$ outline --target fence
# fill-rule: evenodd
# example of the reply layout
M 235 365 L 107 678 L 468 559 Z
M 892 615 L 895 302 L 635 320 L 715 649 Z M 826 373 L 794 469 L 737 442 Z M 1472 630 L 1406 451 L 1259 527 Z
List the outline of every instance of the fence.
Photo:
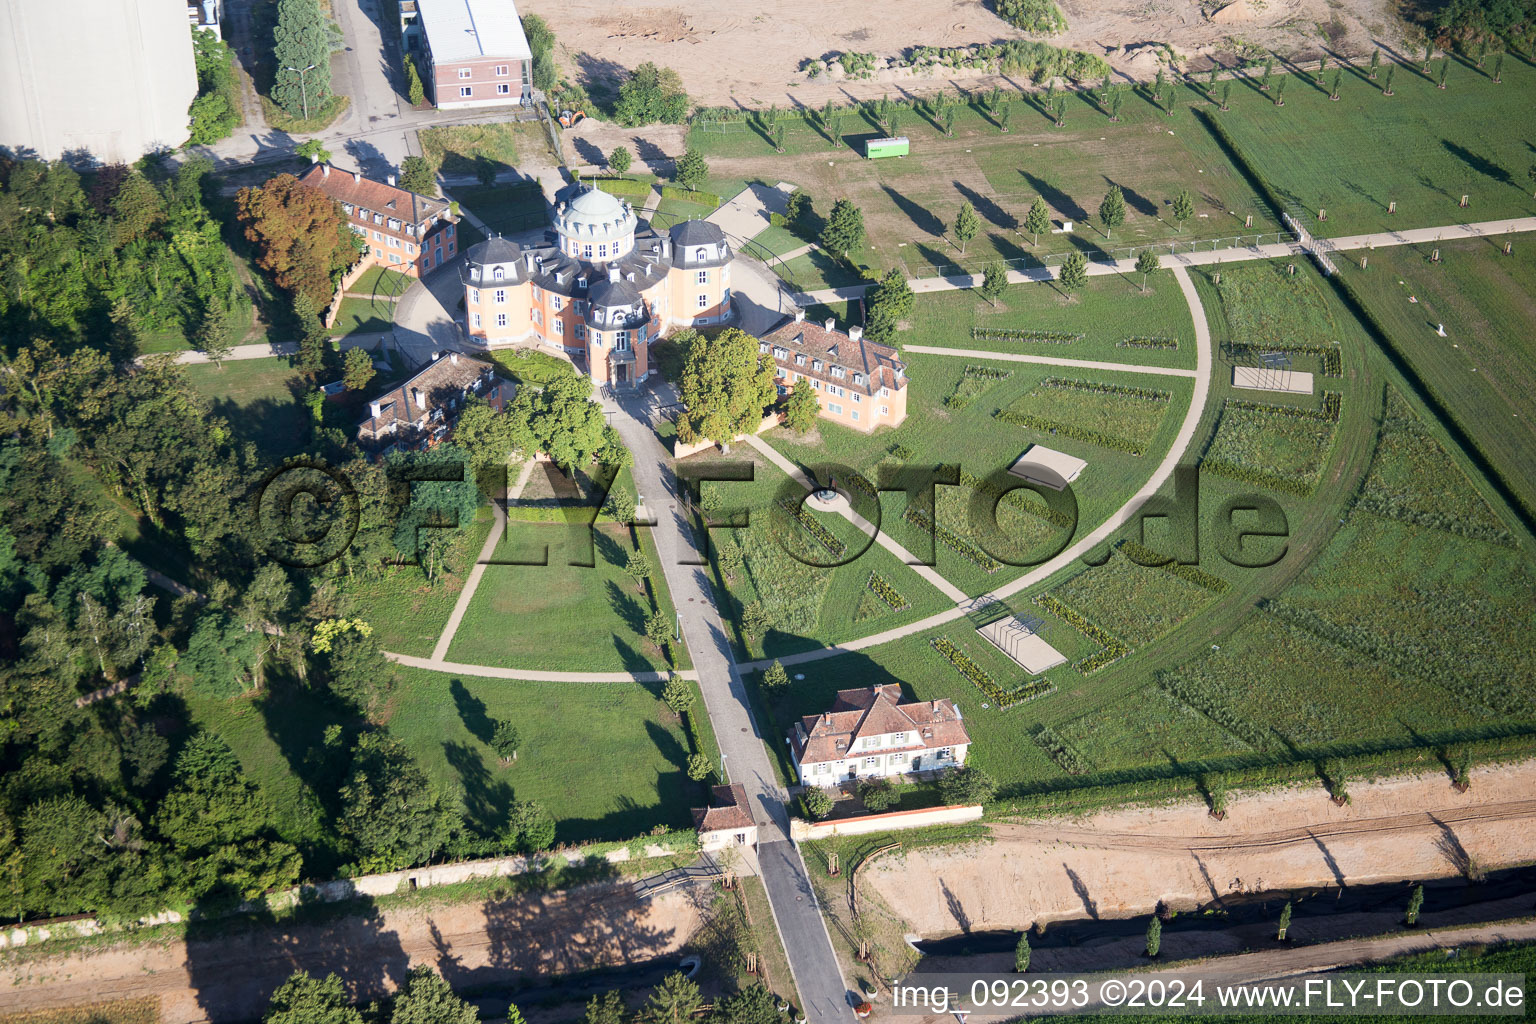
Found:
M 1294 230 L 1303 249 L 1313 256 L 1328 276 L 1336 275 L 1336 269 L 1330 258 L 1318 248 L 1316 242 L 1310 234 L 1290 211 L 1284 211 L 1282 215 L 1282 220 L 1286 225 Z
M 841 835 L 854 835 L 919 828 L 942 824 L 951 824 L 978 820 L 984 815 L 983 805 L 951 806 L 861 816 L 853 818 L 815 823 L 809 823 L 797 818 L 791 819 L 791 837 L 796 841 L 816 840 Z

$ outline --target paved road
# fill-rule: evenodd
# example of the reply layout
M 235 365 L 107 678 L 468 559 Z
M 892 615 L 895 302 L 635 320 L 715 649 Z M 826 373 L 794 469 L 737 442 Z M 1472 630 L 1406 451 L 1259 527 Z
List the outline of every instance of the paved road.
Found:
M 759 828 L 759 860 L 769 900 L 809 1022 L 840 1020 L 847 1011 L 848 991 L 801 858 L 788 836 L 787 794 L 776 778 L 765 743 L 780 744 L 784 738 L 760 733 L 751 713 L 747 692 L 734 663 L 727 628 L 715 607 L 714 597 L 689 525 L 669 453 L 654 432 L 666 397 L 654 389 L 620 392 L 618 399 L 603 403 L 635 461 L 632 470 L 637 487 L 658 520 L 653 532 L 659 558 L 698 676 L 706 710 L 720 744 L 727 779 L 744 785 Z
M 1480 237 L 1491 238 L 1511 233 L 1536 231 L 1536 217 L 1516 218 L 1314 240 L 1316 248 L 1325 253 Z M 1162 267 L 1213 265 L 1221 263 L 1304 255 L 1300 244 L 1283 243 L 1182 253 L 1160 256 Z M 913 279 L 909 283 L 914 292 L 920 293 L 967 289 L 981 284 L 981 274 Z M 792 299 L 800 307 L 862 297 L 870 286 L 858 285 L 795 294 Z M 1134 273 L 1134 259 L 1089 263 L 1087 273 L 1091 276 Z M 1047 267 L 1008 271 L 1009 283 L 1039 282 L 1054 279 L 1059 270 Z
M 996 351 L 939 346 L 907 345 L 902 348 L 906 352 L 980 359 L 1021 362 L 1072 368 L 1091 369 L 1167 376 L 1198 377 L 1198 370 L 1128 364 L 1115 362 L 1064 358 L 1018 353 L 1008 353 Z

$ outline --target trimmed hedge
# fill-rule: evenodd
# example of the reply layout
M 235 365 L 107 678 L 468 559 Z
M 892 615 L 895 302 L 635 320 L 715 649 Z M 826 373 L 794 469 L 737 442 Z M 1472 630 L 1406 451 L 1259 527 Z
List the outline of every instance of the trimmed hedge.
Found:
M 1169 402 L 1172 396 L 1170 392 L 1159 389 L 1146 388 L 1073 378 L 1053 377 L 1043 378 L 1036 387 L 1076 390 L 1140 399 L 1157 402 Z
M 941 635 L 930 639 L 930 645 L 1001 710 L 1055 692 L 1055 686 L 1042 677 L 1027 682 L 1011 690 L 1003 690 L 982 667 L 962 651 L 946 636 Z
M 1033 599 L 1036 605 L 1060 618 L 1101 647 L 1099 651 L 1075 662 L 1075 666 L 1083 675 L 1088 675 L 1113 663 L 1130 654 L 1132 650 L 1130 646 L 1119 640 L 1081 614 L 1050 594 L 1041 594 Z
M 660 192 L 664 198 L 672 198 L 696 203 L 714 208 L 718 208 L 722 203 L 721 197 L 717 194 L 701 191 L 690 190 L 676 185 L 663 185 Z
M 1170 350 L 1176 350 L 1180 347 L 1176 338 L 1145 336 L 1132 336 L 1124 339 L 1117 343 L 1117 347 L 1125 347 L 1145 349 Z
M 971 331 L 972 340 L 1014 341 L 1032 343 L 1071 344 L 1086 338 L 1085 333 L 1041 330 L 973 327 Z
M 867 581 L 867 588 L 894 610 L 900 611 L 909 607 L 910 603 L 883 578 L 876 572 L 872 570 Z
M 926 531 L 932 531 L 939 540 L 952 550 L 971 561 L 989 574 L 996 572 L 1002 565 L 976 545 L 938 524 L 924 511 L 909 505 L 902 518 Z
M 1023 491 L 1017 489 L 1004 492 L 1001 500 L 1013 506 L 1021 512 L 1044 520 L 1055 526 L 1066 529 L 1074 528 L 1077 524 L 1072 518 L 1048 506 L 1041 506 L 1029 503 Z M 966 471 L 962 471 L 959 483 L 990 495 L 997 495 L 997 489 L 991 482 Z
M 963 376 L 969 378 L 996 380 L 1004 380 L 1009 378 L 1013 375 L 1013 371 L 983 365 L 967 364 L 963 371 Z
M 1060 422 L 1008 410 L 997 410 L 994 417 L 1012 425 L 1067 437 L 1113 450 L 1121 451 L 1137 457 L 1144 455 L 1144 449 L 1137 443 L 1118 437 Z
M 630 196 L 641 196 L 648 195 L 651 191 L 652 187 L 650 183 L 624 178 L 599 178 L 590 180 L 600 190 L 613 195 Z
M 825 526 L 805 511 L 800 503 L 786 499 L 781 499 L 779 505 L 787 513 L 831 553 L 836 558 L 841 558 L 846 552 L 846 545 Z

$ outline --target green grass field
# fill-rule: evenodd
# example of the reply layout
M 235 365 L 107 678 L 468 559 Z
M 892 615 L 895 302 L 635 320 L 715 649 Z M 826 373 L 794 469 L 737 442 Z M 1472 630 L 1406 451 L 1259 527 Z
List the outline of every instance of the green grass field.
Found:
M 1278 191 L 1283 202 L 1296 205 L 1310 231 L 1327 236 L 1530 215 L 1536 208 L 1525 172 L 1532 159 L 1523 134 L 1510 128 L 1530 108 L 1536 85 L 1536 69 L 1519 57 L 1506 60 L 1500 85 L 1486 73 L 1453 58 L 1445 91 L 1419 72 L 1417 63 L 1397 68 L 1391 98 L 1381 95 L 1384 76 L 1371 83 L 1362 68 L 1344 71 L 1338 103 L 1329 101 L 1327 89 L 1303 75 L 1292 75 L 1283 108 L 1274 107 L 1269 97 L 1242 83 L 1235 88 L 1231 112 L 1217 115 L 1244 153 Z M 1468 210 L 1458 207 L 1462 194 L 1471 197 Z M 1315 220 L 1320 207 L 1327 210 L 1327 222 Z M 1386 212 L 1394 201 L 1397 213 Z
M 1532 515 L 1536 515 L 1536 390 L 1529 385 L 1536 376 L 1536 247 L 1527 236 L 1517 236 L 1511 255 L 1503 255 L 1498 240 L 1471 240 L 1440 244 L 1441 263 L 1429 262 L 1431 246 L 1404 246 L 1372 252 L 1365 271 L 1346 261 L 1341 270 L 1390 335 L 1411 366 L 1446 403 L 1452 416 L 1488 457 Z M 1435 326 L 1444 322 L 1447 338 L 1438 337 Z
M 265 455 L 275 458 L 290 453 L 308 436 L 310 416 L 300 399 L 308 387 L 302 375 L 290 367 L 288 358 L 264 358 L 225 361 L 221 367 L 204 364 L 187 365 L 184 369 L 193 387 L 209 401 L 214 414 L 226 418 L 237 436 L 255 443 Z
M 489 564 L 450 648 L 449 659 L 457 662 L 562 671 L 655 671 L 669 667 L 644 637 L 644 621 L 654 611 L 650 595 L 640 593 L 623 569 L 631 544 L 627 532 L 603 526 L 594 533 L 582 525 L 513 522 L 492 557 L 496 562 L 537 561 L 547 557 L 548 565 Z M 589 550 L 595 565 L 588 569 L 568 562 L 588 557 Z M 584 550 L 587 537 L 595 537 L 591 548 Z
M 392 329 L 394 313 L 394 303 L 385 298 L 362 298 L 349 295 L 343 298 L 337 319 L 330 329 L 332 337 L 347 337 L 355 335 L 375 335 L 387 333 Z
M 348 289 L 349 293 L 361 296 L 399 296 L 414 280 L 407 275 L 384 266 L 373 266 L 364 271 Z

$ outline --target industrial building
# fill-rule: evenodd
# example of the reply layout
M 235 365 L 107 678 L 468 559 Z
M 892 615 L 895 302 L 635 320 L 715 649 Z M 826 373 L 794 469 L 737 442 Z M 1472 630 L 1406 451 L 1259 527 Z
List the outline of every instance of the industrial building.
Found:
M 189 136 L 188 108 L 198 92 L 187 6 L 183 4 L 135 0 L 0 0 L 0 147 L 49 159 L 64 158 L 83 163 L 133 162 L 152 150 L 180 146 Z

